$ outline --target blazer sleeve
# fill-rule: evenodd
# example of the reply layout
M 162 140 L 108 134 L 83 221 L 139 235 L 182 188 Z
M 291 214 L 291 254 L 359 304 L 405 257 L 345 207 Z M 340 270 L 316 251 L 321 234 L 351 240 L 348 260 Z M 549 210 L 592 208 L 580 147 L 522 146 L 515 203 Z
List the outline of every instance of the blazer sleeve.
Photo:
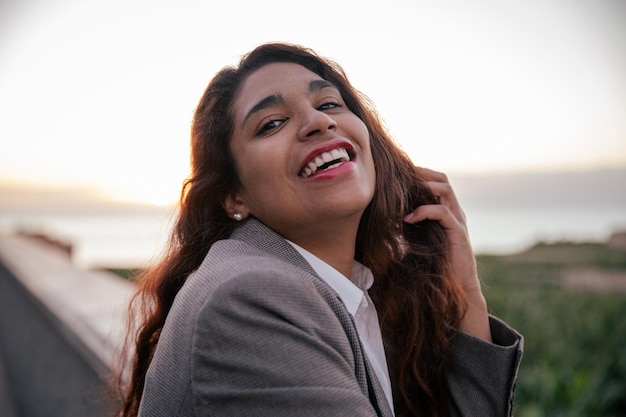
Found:
M 523 337 L 494 316 L 489 318 L 493 343 L 489 343 L 462 332 L 457 333 L 453 355 L 453 362 L 448 381 L 450 389 L 450 416 L 455 417 L 507 417 L 513 415 L 516 380 L 523 349 Z
M 355 415 L 368 417 L 376 415 L 367 395 L 363 393 L 355 377 L 354 356 L 342 326 L 332 311 L 311 285 L 285 274 L 281 275 L 257 270 L 239 275 L 220 285 L 207 300 L 195 322 L 191 371 L 194 406 L 196 416 L 301 416 L 338 416 Z

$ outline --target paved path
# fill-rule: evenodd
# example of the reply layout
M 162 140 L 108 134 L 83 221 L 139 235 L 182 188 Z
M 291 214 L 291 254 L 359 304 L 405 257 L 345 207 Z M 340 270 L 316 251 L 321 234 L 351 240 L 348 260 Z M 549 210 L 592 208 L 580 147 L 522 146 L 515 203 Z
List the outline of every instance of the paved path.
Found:
M 75 268 L 66 254 L 35 240 L 12 236 L 0 236 L 0 417 L 72 417 L 79 416 L 102 417 L 111 415 L 105 389 L 110 370 L 115 366 L 122 335 L 124 309 L 133 286 L 112 274 Z
M 0 415 L 4 417 L 18 417 L 16 412 L 15 407 L 12 389 L 7 376 L 6 375 L 4 367 L 4 362 L 2 352 L 0 352 Z M 0 270 L 0 279 L 5 279 L 1 275 L 3 270 Z

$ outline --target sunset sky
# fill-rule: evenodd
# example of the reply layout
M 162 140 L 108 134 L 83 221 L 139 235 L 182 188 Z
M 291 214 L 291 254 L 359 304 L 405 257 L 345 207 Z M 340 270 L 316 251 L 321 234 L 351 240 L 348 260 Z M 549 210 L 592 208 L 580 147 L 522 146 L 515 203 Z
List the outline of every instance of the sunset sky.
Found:
M 455 173 L 505 173 L 523 171 L 583 170 L 597 168 L 626 168 L 626 2 L 619 0 L 550 0 L 336 1 L 332 2 L 262 1 L 57 0 L 3 0 L 0 6 L 0 183 L 93 189 L 115 198 L 160 204 L 177 200 L 181 182 L 188 172 L 188 137 L 192 112 L 203 90 L 216 71 L 260 43 L 277 40 L 303 44 L 341 63 L 355 86 L 373 99 L 390 129 L 417 164 Z

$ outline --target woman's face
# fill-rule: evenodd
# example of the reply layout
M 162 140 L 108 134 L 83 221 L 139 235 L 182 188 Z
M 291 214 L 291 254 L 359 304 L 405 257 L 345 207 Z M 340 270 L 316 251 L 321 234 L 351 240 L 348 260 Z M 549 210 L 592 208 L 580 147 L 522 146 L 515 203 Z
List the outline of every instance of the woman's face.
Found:
M 373 197 L 375 185 L 375 170 L 370 148 L 369 133 L 364 123 L 347 108 L 337 88 L 303 66 L 291 63 L 273 63 L 264 66 L 249 75 L 240 88 L 234 101 L 234 125 L 231 147 L 242 186 L 227 199 L 226 210 L 254 216 L 287 238 L 297 242 L 296 234 L 319 233 L 326 227 L 341 226 L 343 222 L 359 222 L 362 213 Z

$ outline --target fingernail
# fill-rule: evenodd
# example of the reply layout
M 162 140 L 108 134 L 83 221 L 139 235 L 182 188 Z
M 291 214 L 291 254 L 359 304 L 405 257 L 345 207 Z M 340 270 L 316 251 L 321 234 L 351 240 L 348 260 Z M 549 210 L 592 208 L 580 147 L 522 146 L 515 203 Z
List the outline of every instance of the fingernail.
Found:
M 406 216 L 405 216 L 403 220 L 406 222 L 408 222 L 412 220 L 414 216 L 414 213 L 412 212 L 410 213 Z

